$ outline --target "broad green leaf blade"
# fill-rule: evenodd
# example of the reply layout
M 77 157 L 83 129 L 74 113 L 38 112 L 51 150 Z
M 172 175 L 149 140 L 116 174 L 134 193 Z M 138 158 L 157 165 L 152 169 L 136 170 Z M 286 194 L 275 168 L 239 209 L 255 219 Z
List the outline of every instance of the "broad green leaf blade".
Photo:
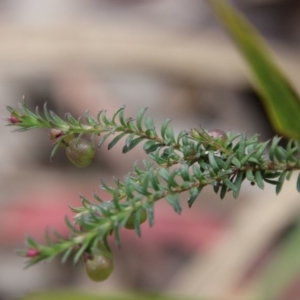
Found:
M 274 57 L 269 48 L 261 36 L 237 10 L 232 7 L 224 0 L 210 0 L 211 6 L 219 19 L 229 32 L 248 64 L 254 76 L 254 83 L 262 98 L 262 102 L 275 129 L 281 134 L 289 138 L 300 140 L 300 124 L 298 120 L 300 113 L 300 103 L 299 96 L 292 85 L 278 66 Z

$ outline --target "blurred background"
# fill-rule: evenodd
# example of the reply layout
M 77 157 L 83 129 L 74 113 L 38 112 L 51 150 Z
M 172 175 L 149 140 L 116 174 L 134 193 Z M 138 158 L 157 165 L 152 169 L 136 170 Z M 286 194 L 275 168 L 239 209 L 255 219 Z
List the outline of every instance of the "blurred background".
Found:
M 15 255 L 14 249 L 22 247 L 26 233 L 42 241 L 45 228 L 55 228 L 62 233 L 67 233 L 63 220 L 68 211 L 67 204 L 80 206 L 79 193 L 92 200 L 93 190 L 102 195 L 98 187 L 100 177 L 111 183 L 113 175 L 121 179 L 132 170 L 133 163 L 147 158 L 141 149 L 136 149 L 125 155 L 121 154 L 121 144 L 108 153 L 105 148 L 99 149 L 94 164 L 80 171 L 68 162 L 63 150 L 58 151 L 53 161 L 49 160 L 51 149 L 47 131 L 41 130 L 11 134 L 11 127 L 1 126 L 0 169 L 0 300 L 20 299 L 42 290 L 71 289 L 87 290 L 97 293 L 158 292 L 196 299 L 252 299 L 258 295 L 266 295 L 278 287 L 277 299 L 299 299 L 300 263 L 295 251 L 300 244 L 297 234 L 300 203 L 293 178 L 285 185 L 281 194 L 276 197 L 273 186 L 266 186 L 264 191 L 245 183 L 238 201 L 228 195 L 222 202 L 210 189 L 204 190 L 191 211 L 187 208 L 185 194 L 182 198 L 184 209 L 181 216 L 174 214 L 172 208 L 162 202 L 157 204 L 155 227 L 143 225 L 142 238 L 138 239 L 133 232 L 123 231 L 121 249 L 114 248 L 116 266 L 114 274 L 105 283 L 93 283 L 87 279 L 83 266 L 61 265 L 58 259 L 49 264 L 43 263 L 26 270 L 22 269 L 24 260 Z M 0 0 L 0 112 L 3 117 L 8 115 L 4 105 L 16 106 L 24 95 L 28 107 L 41 106 L 45 103 L 60 116 L 69 111 L 78 118 L 88 109 L 94 117 L 100 109 L 106 109 L 109 115 L 121 106 L 126 104 L 126 116 L 134 116 L 141 107 L 148 107 L 148 115 L 154 118 L 158 128 L 166 118 L 171 118 L 173 127 L 177 131 L 201 126 L 209 130 L 217 128 L 225 131 L 259 133 L 261 141 L 269 139 L 275 134 L 269 124 L 242 59 L 214 17 L 205 1 L 197 0 L 44 0 Z M 280 63 L 298 90 L 300 86 L 300 4 L 298 0 L 235 0 L 235 4 L 242 11 L 267 39 L 279 59 Z

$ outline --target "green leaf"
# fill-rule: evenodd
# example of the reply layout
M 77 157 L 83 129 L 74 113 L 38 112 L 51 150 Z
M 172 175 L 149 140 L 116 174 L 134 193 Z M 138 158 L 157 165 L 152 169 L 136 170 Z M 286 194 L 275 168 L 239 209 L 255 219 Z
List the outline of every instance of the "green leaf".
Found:
M 119 113 L 119 118 L 120 122 L 123 127 L 126 127 L 126 123 L 124 117 L 124 110 L 126 109 L 121 109 Z
M 183 180 L 185 181 L 189 181 L 191 180 L 189 172 L 189 168 L 187 164 L 183 164 L 181 167 L 180 172 L 180 174 Z
M 57 142 L 54 146 L 51 152 L 50 157 L 50 162 L 52 160 L 56 152 L 60 146 L 60 142 L 58 140 Z
M 111 132 L 109 132 L 107 133 L 101 137 L 98 143 L 97 147 L 100 148 L 105 141 L 111 134 Z
M 232 163 L 233 158 L 235 158 L 236 154 L 237 153 L 234 153 L 230 155 L 227 159 L 223 167 L 225 170 L 229 168 L 231 163 Z
M 219 168 L 214 156 L 214 152 L 213 151 L 209 151 L 208 156 L 209 162 L 214 171 L 214 172 L 218 172 L 219 170 Z
M 259 145 L 255 154 L 254 157 L 258 159 L 262 156 L 265 150 L 269 143 L 269 141 L 267 141 Z
M 241 168 L 241 166 L 242 166 L 240 161 L 235 157 L 233 157 L 232 160 L 232 165 L 233 163 L 236 167 Z
M 169 123 L 170 123 L 171 119 L 166 119 L 163 123 L 161 127 L 161 135 L 164 140 L 165 137 L 165 133 Z
M 254 182 L 255 182 L 255 178 L 253 174 L 253 171 L 250 169 L 246 171 L 246 177 L 249 181 Z
M 171 142 L 171 143 L 175 143 L 175 139 L 174 132 L 172 128 L 173 127 L 167 126 L 165 132 L 165 138 Z
M 152 135 L 155 131 L 155 127 L 153 119 L 150 117 L 146 117 L 144 120 L 145 125 L 147 130 L 150 130 L 152 133 Z M 155 135 L 156 136 L 157 136 L 156 132 Z
M 58 126 L 63 125 L 69 125 L 59 117 L 52 111 L 51 111 L 49 112 L 51 117 L 55 124 L 60 125 Z
M 117 143 L 117 142 L 127 134 L 128 133 L 125 132 L 121 133 L 114 138 L 108 145 L 108 150 L 112 149 Z
M 223 199 L 224 199 L 224 198 L 226 194 L 228 189 L 227 185 L 223 184 L 222 185 L 220 193 L 220 198 Z
M 241 136 L 241 138 L 238 145 L 237 156 L 237 158 L 241 160 L 245 155 L 246 139 L 246 133 L 243 133 Z
M 169 181 L 171 175 L 168 170 L 164 168 L 160 168 L 158 171 L 159 175 L 167 182 Z
M 287 157 L 287 153 L 285 149 L 284 150 L 281 146 L 277 146 L 274 151 L 275 156 L 279 162 L 285 162 Z
M 66 262 L 73 250 L 73 248 L 71 247 L 67 249 L 63 255 L 61 259 L 61 263 L 64 264 Z
M 296 187 L 298 192 L 300 192 L 300 172 L 298 175 Z
M 125 107 L 126 106 L 123 106 L 117 110 L 114 114 L 112 118 L 112 122 L 114 125 L 115 126 L 117 125 L 115 120 L 117 116 L 123 113 L 124 113 Z M 120 116 L 119 117 L 120 119 Z
M 275 150 L 278 146 L 278 144 L 282 138 L 283 137 L 279 137 L 275 136 L 272 140 L 272 141 L 269 153 L 269 157 L 271 161 L 275 161 Z
M 130 133 L 126 139 L 125 144 L 127 147 L 129 147 L 132 141 L 135 136 L 134 132 L 133 134 L 132 132 L 131 135 Z
M 213 186 L 213 189 L 216 194 L 219 192 L 220 184 L 216 182 Z
M 227 187 L 236 192 L 238 192 L 238 190 L 237 188 L 228 178 L 224 178 L 223 182 Z
M 163 146 L 163 145 L 151 140 L 149 141 L 148 141 L 145 143 L 143 148 L 148 155 L 150 153 L 153 152 L 159 148 Z
M 179 199 L 179 195 L 176 193 L 174 194 L 168 194 L 166 197 L 167 202 L 170 203 L 170 204 L 174 209 L 176 213 L 180 214 L 181 212 L 181 207 Z
M 189 134 L 184 130 L 185 131 L 182 131 L 178 134 L 177 139 L 177 143 L 179 144 L 181 139 Z
M 144 115 L 147 109 L 148 108 L 143 108 L 140 110 L 139 111 L 137 115 L 136 123 L 137 129 L 141 132 L 143 132 L 142 124 L 143 118 Z
M 191 189 L 190 190 L 190 196 L 188 200 L 188 206 L 191 207 L 192 207 L 193 204 L 197 198 L 203 188 L 204 187 L 195 187 Z
M 233 191 L 233 197 L 236 199 L 238 197 L 241 187 L 242 183 L 245 178 L 245 174 L 241 172 L 239 173 L 238 173 L 234 182 L 234 184 L 236 188 L 237 189 Z
M 43 112 L 45 117 L 48 122 L 52 121 L 51 120 L 51 117 L 47 108 L 47 103 L 45 103 L 43 107 Z
M 125 145 L 122 150 L 123 153 L 127 153 L 128 152 L 134 148 L 136 146 L 142 141 L 146 138 L 143 137 L 139 137 L 131 141 L 129 145 Z
M 278 180 L 278 184 L 276 186 L 276 192 L 277 196 L 279 194 L 281 190 L 285 179 L 287 174 L 287 171 L 283 171 L 280 176 Z
M 256 171 L 255 174 L 255 180 L 259 188 L 260 187 L 262 189 L 264 189 L 264 183 L 262 175 L 260 171 Z
M 70 113 L 66 113 L 65 118 L 67 122 L 74 126 L 80 126 L 80 124 Z
M 232 7 L 224 0 L 211 0 L 210 3 L 217 16 L 225 26 L 242 54 L 246 60 L 254 76 L 254 83 L 258 91 L 262 97 L 263 104 L 275 129 L 283 135 L 300 140 L 300 125 L 299 121 L 300 105 L 299 96 L 292 85 L 278 66 L 269 48 L 263 39 L 259 34 L 236 9 Z

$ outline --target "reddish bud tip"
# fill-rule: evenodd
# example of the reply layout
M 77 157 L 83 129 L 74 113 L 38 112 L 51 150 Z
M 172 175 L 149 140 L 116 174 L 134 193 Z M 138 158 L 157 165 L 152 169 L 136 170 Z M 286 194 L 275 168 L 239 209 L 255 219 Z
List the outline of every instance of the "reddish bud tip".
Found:
M 64 135 L 63 131 L 56 129 L 50 129 L 49 132 L 49 138 L 51 142 L 56 142 L 56 140 Z
M 10 116 L 8 119 L 9 122 L 13 124 L 14 124 L 22 122 L 17 118 L 14 116 Z
M 39 251 L 36 249 L 28 249 L 26 255 L 26 257 L 33 258 L 39 255 Z

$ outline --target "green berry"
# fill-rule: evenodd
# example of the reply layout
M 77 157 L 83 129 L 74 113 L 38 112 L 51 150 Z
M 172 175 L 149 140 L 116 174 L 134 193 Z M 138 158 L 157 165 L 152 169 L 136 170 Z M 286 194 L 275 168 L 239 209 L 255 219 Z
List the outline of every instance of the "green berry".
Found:
M 88 166 L 91 162 L 95 155 L 95 150 L 94 146 L 92 142 L 85 139 L 80 139 L 78 142 L 77 139 L 72 139 L 68 144 L 66 148 L 66 154 L 69 160 L 76 166 L 82 168 Z
M 135 224 L 136 212 L 135 212 L 131 214 L 127 221 L 125 225 L 125 228 L 129 229 L 133 229 L 135 228 Z M 139 217 L 139 224 L 140 224 L 144 223 L 147 219 L 147 214 L 146 210 L 142 208 L 139 212 L 140 216 Z
M 98 249 L 95 250 L 95 253 L 89 254 L 84 255 L 84 260 L 85 264 L 86 272 L 89 278 L 93 281 L 99 282 L 107 279 L 113 271 L 114 270 L 113 255 L 103 244 L 99 244 Z

